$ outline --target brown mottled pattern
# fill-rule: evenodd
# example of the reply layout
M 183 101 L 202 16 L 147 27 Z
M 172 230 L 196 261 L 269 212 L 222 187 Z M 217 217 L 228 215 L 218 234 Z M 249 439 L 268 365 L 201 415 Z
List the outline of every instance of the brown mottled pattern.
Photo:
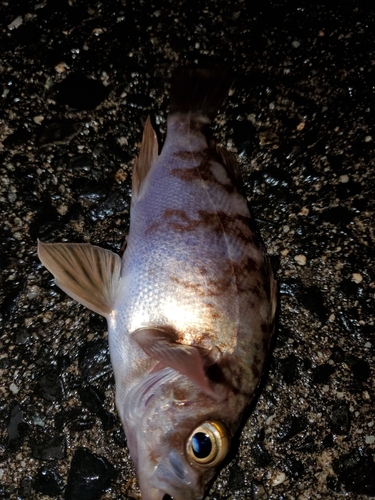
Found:
M 183 209 L 165 209 L 162 215 L 162 220 L 155 222 L 147 229 L 146 234 L 155 231 L 165 224 L 170 228 L 182 232 L 186 232 L 193 231 L 199 227 L 204 227 L 220 234 L 231 234 L 246 244 L 255 244 L 254 239 L 254 235 L 249 228 L 250 218 L 239 214 L 233 215 L 229 215 L 222 211 L 211 212 L 204 210 L 198 210 L 197 213 L 198 218 L 191 218 Z
M 191 182 L 197 180 L 199 180 L 212 183 L 223 189 L 228 193 L 234 193 L 235 189 L 231 182 L 223 183 L 218 180 L 210 168 L 211 161 L 216 161 L 218 164 L 220 161 L 214 150 L 208 148 L 200 152 L 182 151 L 177 152 L 173 155 L 176 159 L 191 163 L 200 159 L 200 164 L 195 167 L 183 168 L 175 168 L 171 169 L 170 174 L 184 181 Z

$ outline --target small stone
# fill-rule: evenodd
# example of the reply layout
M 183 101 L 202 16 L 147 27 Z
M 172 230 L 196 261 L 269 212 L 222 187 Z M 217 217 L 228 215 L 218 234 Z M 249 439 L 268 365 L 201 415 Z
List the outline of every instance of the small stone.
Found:
M 303 216 L 307 216 L 309 213 L 309 208 L 304 206 L 305 207 L 302 207 L 299 213 L 299 215 Z
M 44 116 L 40 115 L 36 115 L 38 116 L 34 116 L 33 119 L 34 122 L 39 125 L 43 122 L 44 118 Z
M 11 408 L 8 420 L 7 427 L 8 436 L 7 445 L 8 449 L 13 452 L 17 450 L 21 444 L 29 428 L 29 426 L 24 419 L 24 411 L 18 403 L 14 403 Z
M 300 46 L 300 42 L 296 40 L 292 42 L 292 46 L 295 48 L 301 47 Z
M 61 460 L 65 458 L 66 454 L 66 449 L 67 445 L 65 436 L 57 436 L 52 438 L 48 437 L 43 439 L 43 440 L 32 443 L 32 457 L 41 460 Z
M 51 467 L 41 467 L 38 471 L 36 476 L 34 480 L 34 490 L 40 493 L 51 497 L 55 497 L 59 495 L 63 489 L 63 482 L 61 477 L 58 473 L 55 468 Z
M 346 174 L 344 174 L 339 177 L 339 182 L 344 183 L 348 183 L 349 181 L 349 176 Z
M 305 122 L 300 122 L 297 126 L 297 131 L 302 131 L 305 127 L 306 123 L 305 125 Z
M 22 16 L 18 16 L 7 26 L 9 30 L 12 30 L 18 28 L 21 24 L 22 26 L 23 20 Z
M 302 266 L 306 265 L 307 260 L 305 255 L 299 254 L 294 257 L 294 259 L 298 265 Z
M 373 138 L 371 138 L 373 137 L 369 135 L 365 137 L 364 141 L 367 142 L 371 142 Z
M 352 276 L 352 281 L 353 281 L 357 284 L 361 283 L 363 280 L 363 278 L 361 274 L 359 273 L 353 273 Z
M 367 435 L 366 434 L 365 439 L 366 444 L 374 444 L 375 442 L 375 436 L 373 435 Z
M 271 482 L 272 486 L 276 486 L 283 483 L 286 479 L 286 474 L 283 472 L 281 472 L 275 471 L 275 475 L 271 478 Z
M 9 387 L 10 391 L 14 394 L 17 394 L 19 391 L 19 389 L 15 383 L 11 383 Z
M 58 73 L 64 73 L 68 67 L 66 63 L 64 62 L 60 62 L 62 63 L 58 63 L 55 67 L 55 71 Z
M 109 487 L 112 480 L 115 476 L 115 470 L 113 465 L 106 459 L 92 453 L 88 450 L 84 448 L 79 448 L 75 453 L 71 465 L 65 495 L 65 500 L 74 500 L 83 498 L 86 500 L 95 500 L 100 498 L 103 491 Z

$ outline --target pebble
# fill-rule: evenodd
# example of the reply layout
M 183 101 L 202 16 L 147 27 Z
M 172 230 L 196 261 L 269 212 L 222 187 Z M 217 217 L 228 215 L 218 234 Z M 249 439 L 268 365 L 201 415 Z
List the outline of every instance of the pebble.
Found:
M 306 265 L 307 260 L 305 255 L 301 254 L 294 256 L 294 259 L 297 263 L 298 265 L 302 266 Z
M 359 273 L 353 273 L 352 276 L 352 281 L 353 281 L 357 284 L 361 283 L 363 280 L 363 278 L 361 274 Z
M 7 26 L 9 30 L 12 30 L 17 28 L 22 25 L 23 21 L 23 20 L 22 16 L 18 16 Z
M 72 460 L 65 495 L 65 500 L 99 500 L 103 491 L 109 487 L 116 474 L 115 470 L 112 464 L 105 458 L 95 454 L 84 448 L 79 448 L 75 453 Z
M 39 469 L 34 479 L 33 486 L 35 491 L 47 496 L 51 497 L 55 497 L 59 495 L 62 491 L 64 486 L 62 479 L 60 475 L 54 467 L 44 466 Z
M 339 182 L 344 183 L 348 183 L 349 181 L 349 176 L 346 174 L 344 174 L 339 177 Z
M 271 485 L 273 486 L 277 486 L 283 483 L 286 479 L 287 478 L 285 473 L 284 472 L 280 472 L 276 471 L 275 472 L 272 478 L 271 479 Z

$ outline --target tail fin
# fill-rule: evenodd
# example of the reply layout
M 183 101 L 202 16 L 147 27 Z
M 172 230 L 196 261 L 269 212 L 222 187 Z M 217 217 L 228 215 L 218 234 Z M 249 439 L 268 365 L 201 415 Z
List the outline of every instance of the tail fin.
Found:
M 222 69 L 204 69 L 197 67 L 180 67 L 175 70 L 172 77 L 170 114 L 177 113 L 189 114 L 201 117 L 204 122 L 211 122 L 215 117 L 219 108 L 225 99 L 234 80 L 228 77 L 228 72 Z

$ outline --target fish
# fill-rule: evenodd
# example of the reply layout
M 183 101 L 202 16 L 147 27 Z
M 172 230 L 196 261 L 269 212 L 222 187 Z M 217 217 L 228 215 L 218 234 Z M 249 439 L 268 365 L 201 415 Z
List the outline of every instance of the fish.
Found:
M 255 393 L 260 380 L 274 331 L 277 287 L 269 259 L 242 191 L 240 167 L 234 155 L 209 137 L 209 129 L 232 86 L 232 81 L 224 70 L 185 66 L 178 68 L 172 77 L 166 139 L 160 152 L 157 136 L 149 117 L 145 123 L 139 154 L 133 166 L 130 227 L 122 257 L 106 249 L 86 243 L 47 243 L 38 241 L 38 255 L 41 262 L 54 276 L 56 284 L 71 297 L 107 319 L 109 346 L 115 381 L 116 407 L 124 428 L 143 500 L 201 500 L 227 455 L 244 413 Z

